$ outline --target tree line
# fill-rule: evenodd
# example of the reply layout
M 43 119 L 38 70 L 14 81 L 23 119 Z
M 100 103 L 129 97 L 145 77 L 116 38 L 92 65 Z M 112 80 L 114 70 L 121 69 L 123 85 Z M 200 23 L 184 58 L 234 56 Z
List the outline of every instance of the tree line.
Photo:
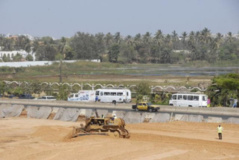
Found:
M 100 59 L 101 61 L 117 63 L 185 63 L 195 61 L 208 61 L 210 64 L 218 61 L 229 61 L 239 59 L 239 39 L 232 36 L 231 31 L 225 36 L 218 32 L 214 37 L 208 28 L 204 28 L 203 30 L 195 32 L 191 31 L 190 33 L 184 32 L 180 35 L 175 31 L 170 34 L 165 34 L 160 30 L 153 34 L 147 32 L 144 34 L 136 34 L 134 37 L 129 35 L 124 37 L 118 31 L 114 34 L 108 33 L 106 34 L 102 33 L 92 34 L 81 32 L 77 32 L 73 37 L 67 38 L 63 37 L 60 39 L 55 40 L 50 37 L 46 37 L 38 38 L 31 42 L 26 36 L 20 36 L 14 39 L 12 38 L 5 38 L 4 36 L 0 36 L 0 45 L 4 51 L 23 49 L 28 52 L 32 51 L 35 52 L 36 60 L 42 61 L 43 60 L 57 60 L 62 59 L 66 60 L 81 59 Z M 32 58 L 28 56 L 28 60 L 32 60 Z

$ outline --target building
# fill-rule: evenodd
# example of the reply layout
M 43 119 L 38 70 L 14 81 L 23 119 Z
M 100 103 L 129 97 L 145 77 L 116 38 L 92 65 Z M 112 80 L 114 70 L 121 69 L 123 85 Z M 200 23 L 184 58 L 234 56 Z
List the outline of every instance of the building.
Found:
M 28 54 L 25 50 L 17 50 L 13 51 L 0 51 L 0 59 L 2 60 L 4 56 L 4 55 L 8 57 L 12 60 L 14 56 L 16 56 L 18 54 L 23 55 L 21 56 L 25 59 Z

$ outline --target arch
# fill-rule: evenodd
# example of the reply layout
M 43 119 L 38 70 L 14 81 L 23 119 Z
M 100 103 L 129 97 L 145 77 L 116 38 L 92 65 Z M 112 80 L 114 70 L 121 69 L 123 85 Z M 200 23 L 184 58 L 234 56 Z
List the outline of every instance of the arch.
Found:
M 65 86 L 71 87 L 72 85 L 73 84 L 66 83 L 62 83 L 62 86 L 67 85 Z
M 82 89 L 87 90 L 89 87 L 92 91 L 94 87 L 94 85 L 87 83 L 84 85 L 83 85 Z M 87 86 L 88 86 L 88 87 L 87 88 Z
M 129 88 L 133 88 L 137 86 L 135 85 L 130 85 Z
M 161 86 L 152 86 L 151 89 L 153 90 L 157 88 L 161 88 L 159 89 L 163 90 L 163 87 Z
M 199 90 L 197 91 L 202 91 L 201 88 L 197 87 L 192 87 L 194 88 L 190 88 L 190 92 L 191 91 L 195 89 Z
M 82 85 L 78 83 L 74 83 L 73 85 L 72 83 L 72 87 L 76 86 L 81 87 Z
M 104 85 L 100 84 L 97 84 L 93 87 L 95 87 L 95 89 L 104 88 Z M 99 85 L 99 88 L 98 87 Z
M 60 84 L 58 82 L 54 82 L 49 84 L 50 86 L 51 87 L 58 86 L 59 88 Z
M 116 87 L 112 84 L 109 84 L 105 86 L 105 88 L 112 87 L 112 88 Z
M 118 87 L 121 88 L 125 88 L 125 87 L 123 84 L 119 84 Z
M 156 87 L 152 86 L 151 89 L 151 91 L 152 93 L 156 91 L 163 91 L 164 90 L 162 86 L 154 86 Z
M 168 86 L 163 89 L 166 91 L 175 91 L 177 89 L 173 86 Z
M 43 82 L 38 85 L 48 85 L 50 83 L 46 82 Z

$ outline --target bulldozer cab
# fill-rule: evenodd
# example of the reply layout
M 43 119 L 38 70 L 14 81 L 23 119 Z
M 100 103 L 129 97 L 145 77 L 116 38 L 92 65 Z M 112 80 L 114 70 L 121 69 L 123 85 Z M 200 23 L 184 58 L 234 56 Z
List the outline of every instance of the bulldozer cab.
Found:
M 105 119 L 103 118 L 98 118 L 92 117 L 88 119 L 86 119 L 86 125 L 90 124 L 91 125 L 101 125 L 105 124 Z

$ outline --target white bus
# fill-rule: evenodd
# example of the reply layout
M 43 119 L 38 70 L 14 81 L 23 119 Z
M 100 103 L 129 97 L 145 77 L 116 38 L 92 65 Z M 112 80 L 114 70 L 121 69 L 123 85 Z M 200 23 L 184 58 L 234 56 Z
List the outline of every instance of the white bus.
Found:
M 111 103 L 125 102 L 123 103 L 131 102 L 131 91 L 128 89 L 97 89 L 96 92 L 96 97 L 97 101 L 102 102 L 113 102 Z
M 169 101 L 169 105 L 183 107 L 207 107 L 207 102 L 208 96 L 204 94 L 190 93 L 176 93 L 178 94 L 173 94 L 170 100 Z

